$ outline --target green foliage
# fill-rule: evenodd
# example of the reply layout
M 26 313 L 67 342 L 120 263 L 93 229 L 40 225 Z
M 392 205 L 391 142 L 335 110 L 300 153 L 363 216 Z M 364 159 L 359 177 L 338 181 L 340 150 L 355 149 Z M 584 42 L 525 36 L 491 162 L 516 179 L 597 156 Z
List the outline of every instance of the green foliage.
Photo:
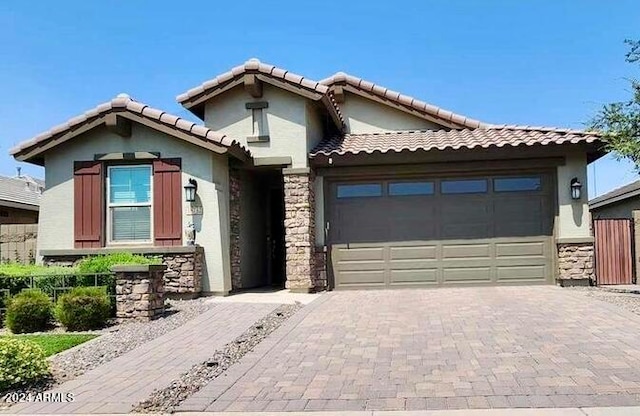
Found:
M 55 315 L 58 321 L 71 331 L 78 331 L 96 329 L 103 327 L 110 315 L 111 309 L 109 298 L 104 287 L 77 287 L 59 297 L 55 309 Z
M 157 258 L 151 258 L 126 252 L 122 252 L 111 254 L 87 257 L 79 262 L 78 267 L 81 273 L 106 273 L 110 272 L 111 267 L 115 265 L 132 264 L 138 264 L 142 265 L 153 264 L 161 264 L 161 259 Z
M 25 340 L 36 344 L 42 348 L 46 357 L 56 354 L 97 337 L 97 335 L 91 334 L 40 334 L 36 335 L 22 335 L 0 336 L 0 340 L 7 339 L 14 339 Z
M 52 315 L 52 303 L 49 297 L 41 291 L 36 289 L 30 289 L 21 292 L 9 299 L 5 319 L 5 325 L 15 334 L 35 332 L 45 330 L 51 321 Z
M 636 170 L 640 172 L 640 82 L 635 79 L 630 79 L 632 96 L 629 100 L 607 104 L 601 109 L 591 122 L 591 128 L 601 133 L 605 142 L 605 150 L 614 153 L 618 159 L 629 159 L 635 164 Z M 640 41 L 625 40 L 630 47 L 630 51 L 626 55 L 626 61 L 630 63 L 640 63 Z
M 0 263 L 0 277 L 19 277 L 40 276 L 63 275 L 71 275 L 76 274 L 80 271 L 75 267 L 49 266 L 30 264 L 26 265 L 17 263 Z
M 45 353 L 41 347 L 27 340 L 23 340 L 18 337 L 4 337 L 0 339 L 0 390 L 5 390 L 11 387 L 19 386 L 39 381 L 47 377 L 49 373 L 48 364 L 45 357 Z

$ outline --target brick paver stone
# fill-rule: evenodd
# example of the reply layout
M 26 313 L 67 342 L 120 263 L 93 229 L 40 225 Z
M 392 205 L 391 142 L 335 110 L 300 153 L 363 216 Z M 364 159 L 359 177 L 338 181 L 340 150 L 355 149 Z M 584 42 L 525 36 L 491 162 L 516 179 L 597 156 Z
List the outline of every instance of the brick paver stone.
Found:
M 549 286 L 518 287 L 415 289 L 330 292 L 303 309 L 241 360 L 242 368 L 204 387 L 184 403 L 184 410 L 196 408 L 225 411 L 237 400 L 260 402 L 256 407 L 267 410 L 303 408 L 308 411 L 369 409 L 374 410 L 409 410 L 463 408 L 558 407 L 625 405 L 640 405 L 640 316 L 587 296 L 583 291 Z
M 73 380 L 58 386 L 53 392 L 75 393 L 75 401 L 70 403 L 26 403 L 13 406 L 6 412 L 27 414 L 42 413 L 50 414 L 87 413 L 127 413 L 139 402 L 145 399 L 156 389 L 163 388 L 194 365 L 204 361 L 212 355 L 215 350 L 232 341 L 248 329 L 257 321 L 279 306 L 272 304 L 244 303 L 222 303 L 212 305 L 211 309 L 180 327 L 141 346 Z M 207 407 L 211 401 L 207 401 L 203 406 Z

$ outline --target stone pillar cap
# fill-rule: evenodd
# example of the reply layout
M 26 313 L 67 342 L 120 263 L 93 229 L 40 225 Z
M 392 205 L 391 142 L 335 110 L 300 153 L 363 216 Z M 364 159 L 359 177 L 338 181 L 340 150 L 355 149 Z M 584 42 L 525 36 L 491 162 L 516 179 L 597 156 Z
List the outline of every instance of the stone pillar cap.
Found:
M 111 267 L 111 271 L 115 273 L 122 272 L 127 272 L 131 273 L 140 272 L 147 272 L 162 271 L 166 270 L 166 266 L 161 264 L 153 265 L 139 265 L 132 264 L 128 265 L 115 265 Z

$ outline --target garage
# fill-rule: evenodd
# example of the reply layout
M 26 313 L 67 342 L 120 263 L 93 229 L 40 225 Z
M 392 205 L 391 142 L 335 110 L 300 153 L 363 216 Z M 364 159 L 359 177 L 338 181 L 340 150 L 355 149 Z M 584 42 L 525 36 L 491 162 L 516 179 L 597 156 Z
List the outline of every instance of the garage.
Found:
M 494 176 L 393 177 L 377 179 L 335 180 L 328 184 L 328 236 L 332 286 L 336 289 L 378 288 L 463 285 L 501 285 L 551 283 L 553 279 L 554 174 L 542 172 Z

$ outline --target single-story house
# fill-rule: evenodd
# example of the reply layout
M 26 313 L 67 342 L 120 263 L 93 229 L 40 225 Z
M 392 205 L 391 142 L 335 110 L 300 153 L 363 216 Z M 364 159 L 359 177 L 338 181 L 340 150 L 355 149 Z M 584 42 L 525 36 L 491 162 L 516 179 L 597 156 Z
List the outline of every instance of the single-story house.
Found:
M 611 219 L 622 218 L 633 219 L 633 211 L 640 210 L 640 180 L 638 180 L 599 196 L 589 201 L 589 206 L 593 219 Z
M 0 176 L 0 224 L 38 224 L 39 207 L 44 185 L 43 181 L 24 175 L 19 175 L 12 177 Z
M 603 155 L 599 136 L 588 132 L 555 128 L 488 124 L 443 109 L 342 72 L 318 82 L 252 59 L 178 96 L 176 100 L 204 123 L 195 123 L 151 107 L 123 94 L 18 146 L 10 151 L 16 159 L 45 167 L 47 188 L 42 197 L 38 255 L 47 263 L 71 261 L 84 255 L 120 250 L 161 255 L 170 268 L 165 276 L 169 292 L 225 294 L 242 289 L 279 283 L 293 290 L 421 287 L 459 285 L 499 285 L 589 281 L 593 274 L 593 242 L 587 198 L 587 164 Z

